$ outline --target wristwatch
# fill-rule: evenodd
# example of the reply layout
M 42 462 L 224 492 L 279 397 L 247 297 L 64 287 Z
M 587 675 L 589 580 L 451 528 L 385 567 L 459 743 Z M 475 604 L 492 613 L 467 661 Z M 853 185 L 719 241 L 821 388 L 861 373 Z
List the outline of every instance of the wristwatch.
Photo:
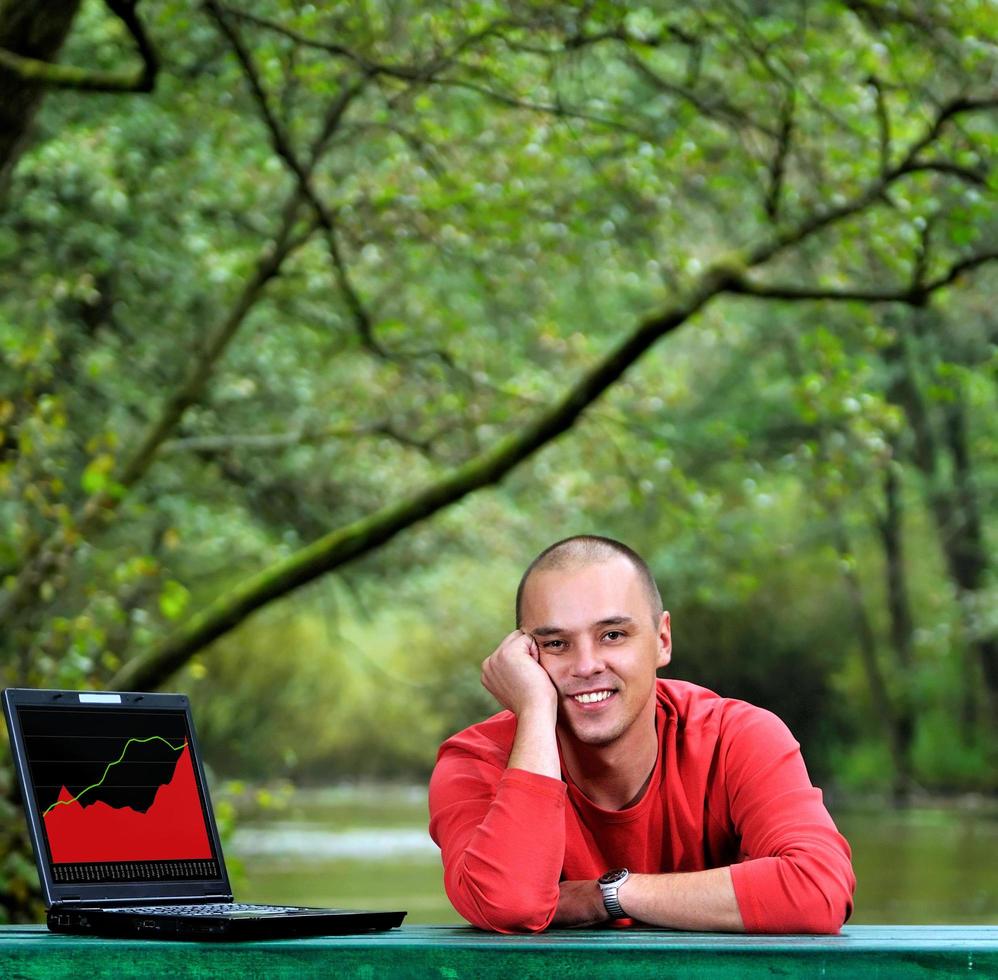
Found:
M 630 876 L 629 870 L 625 868 L 620 868 L 607 871 L 596 881 L 601 890 L 605 908 L 612 919 L 629 918 L 621 906 L 618 899 L 618 891 L 620 887 Z

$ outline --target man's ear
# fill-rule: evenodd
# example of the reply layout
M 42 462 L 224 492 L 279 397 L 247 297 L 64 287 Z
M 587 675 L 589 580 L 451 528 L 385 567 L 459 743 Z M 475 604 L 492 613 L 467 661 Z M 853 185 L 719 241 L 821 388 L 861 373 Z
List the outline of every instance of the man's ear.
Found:
M 672 648 L 670 615 L 668 611 L 663 611 L 658 626 L 658 656 L 656 665 L 657 669 L 666 666 L 671 662 Z

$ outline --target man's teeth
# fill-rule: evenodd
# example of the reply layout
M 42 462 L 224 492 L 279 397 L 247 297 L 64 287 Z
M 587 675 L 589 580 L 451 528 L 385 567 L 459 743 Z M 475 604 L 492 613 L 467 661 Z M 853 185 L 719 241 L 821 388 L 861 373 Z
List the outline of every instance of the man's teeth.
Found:
M 599 702 L 608 699 L 614 692 L 607 690 L 596 692 L 579 694 L 572 697 L 579 703 L 586 704 Z

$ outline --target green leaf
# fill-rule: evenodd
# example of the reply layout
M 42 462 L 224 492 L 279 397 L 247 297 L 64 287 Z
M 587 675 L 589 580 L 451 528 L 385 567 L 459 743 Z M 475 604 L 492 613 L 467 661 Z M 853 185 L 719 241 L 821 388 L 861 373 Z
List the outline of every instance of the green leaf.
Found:
M 168 580 L 164 584 L 159 597 L 159 609 L 165 618 L 172 621 L 178 619 L 183 613 L 189 603 L 190 593 L 188 589 L 176 580 Z

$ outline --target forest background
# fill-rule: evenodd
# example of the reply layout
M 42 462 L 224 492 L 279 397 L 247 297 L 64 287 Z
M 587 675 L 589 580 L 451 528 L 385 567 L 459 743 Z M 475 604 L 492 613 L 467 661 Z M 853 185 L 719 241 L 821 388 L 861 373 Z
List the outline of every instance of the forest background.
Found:
M 995 159 L 998 100 L 998 6 L 991 2 L 709 0 L 704 3 L 404 2 L 0 0 L 0 671 L 4 685 L 181 689 L 191 693 L 205 754 L 219 776 L 320 785 L 361 778 L 424 780 L 443 737 L 495 709 L 478 682 L 478 664 L 509 629 L 519 571 L 548 542 L 579 531 L 619 536 L 647 556 L 672 615 L 676 655 L 670 673 L 774 709 L 799 736 L 815 779 L 840 791 L 890 796 L 998 791 L 998 617 L 994 540 L 998 466 Z M 30 871 L 5 761 L 2 812 L 4 905 L 16 915 Z

